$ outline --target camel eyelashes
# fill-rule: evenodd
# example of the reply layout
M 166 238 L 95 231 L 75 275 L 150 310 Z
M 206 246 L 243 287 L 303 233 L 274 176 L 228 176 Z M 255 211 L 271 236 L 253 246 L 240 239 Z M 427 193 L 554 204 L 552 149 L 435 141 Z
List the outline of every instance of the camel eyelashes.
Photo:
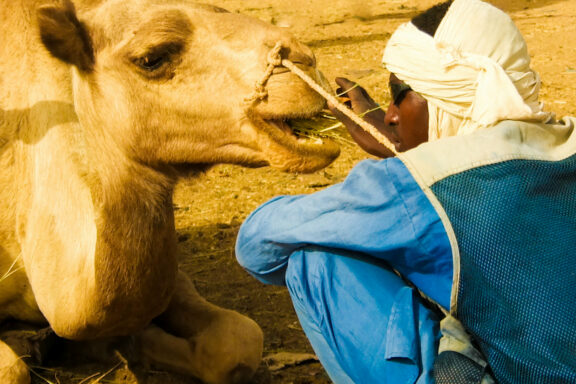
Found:
M 148 55 L 144 57 L 137 60 L 136 64 L 141 68 L 148 71 L 153 71 L 159 68 L 167 61 L 169 57 L 161 55 L 157 56 L 152 55 Z
M 141 54 L 132 56 L 132 62 L 150 76 L 155 77 L 163 77 L 169 73 L 173 73 L 174 68 L 178 65 L 180 55 L 184 49 L 184 43 L 171 41 L 173 42 L 160 44 L 149 48 Z

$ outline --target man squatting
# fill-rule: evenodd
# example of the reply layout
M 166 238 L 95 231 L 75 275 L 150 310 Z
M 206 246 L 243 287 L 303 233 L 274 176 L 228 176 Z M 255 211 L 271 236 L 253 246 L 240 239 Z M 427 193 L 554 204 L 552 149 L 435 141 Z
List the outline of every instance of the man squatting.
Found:
M 559 122 L 538 103 L 540 79 L 530 67 L 530 58 L 522 35 L 507 14 L 480 0 L 457 0 L 440 4 L 396 29 L 385 49 L 383 61 L 389 71 L 393 100 L 386 111 L 371 112 L 366 117 L 394 142 L 401 154 L 396 157 L 335 110 L 361 147 L 385 160 L 364 160 L 353 169 L 344 182 L 310 195 L 276 197 L 258 208 L 241 226 L 236 247 L 238 260 L 253 276 L 266 283 L 286 285 L 304 331 L 334 383 L 439 383 L 564 384 L 576 382 L 576 264 L 574 254 L 576 239 L 576 118 L 567 117 Z M 336 83 L 348 91 L 353 110 L 361 113 L 376 105 L 362 88 L 351 89 L 352 82 L 339 78 Z

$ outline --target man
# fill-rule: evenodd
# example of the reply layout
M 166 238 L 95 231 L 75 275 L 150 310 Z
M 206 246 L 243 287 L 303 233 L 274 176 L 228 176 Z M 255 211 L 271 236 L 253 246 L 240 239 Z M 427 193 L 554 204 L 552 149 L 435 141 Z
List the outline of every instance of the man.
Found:
M 393 99 L 386 113 L 371 114 L 368 118 L 403 151 L 398 157 L 378 161 L 366 160 L 354 168 L 344 182 L 310 195 L 277 197 L 254 211 L 241 227 L 236 246 L 238 261 L 262 282 L 287 285 L 302 326 L 334 383 L 490 383 L 493 379 L 499 383 L 576 383 L 576 264 L 572 255 L 576 237 L 576 119 L 570 117 L 558 122 L 538 104 L 539 77 L 529 66 L 530 61 L 524 39 L 506 14 L 479 0 L 457 0 L 439 5 L 398 28 L 389 41 L 384 54 Z M 390 152 L 337 112 L 361 147 L 378 156 L 388 157 Z M 358 112 L 369 110 L 373 103 L 363 89 L 350 90 L 352 108 Z M 350 83 L 344 79 L 336 80 L 341 87 L 349 90 Z

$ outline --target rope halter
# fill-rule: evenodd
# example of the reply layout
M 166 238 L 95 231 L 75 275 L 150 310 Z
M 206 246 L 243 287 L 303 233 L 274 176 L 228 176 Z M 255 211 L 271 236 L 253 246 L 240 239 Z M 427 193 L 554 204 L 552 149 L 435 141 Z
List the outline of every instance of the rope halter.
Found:
M 266 88 L 266 84 L 271 76 L 275 68 L 283 66 L 307 83 L 312 89 L 318 93 L 333 105 L 337 109 L 372 136 L 382 145 L 395 155 L 399 155 L 394 144 L 374 126 L 363 119 L 342 103 L 333 95 L 328 92 L 313 79 L 288 59 L 282 59 L 281 55 L 282 43 L 278 41 L 268 54 L 267 59 L 267 67 L 261 80 L 256 82 L 255 86 L 255 90 L 252 96 L 245 100 L 252 105 L 267 98 L 268 92 Z

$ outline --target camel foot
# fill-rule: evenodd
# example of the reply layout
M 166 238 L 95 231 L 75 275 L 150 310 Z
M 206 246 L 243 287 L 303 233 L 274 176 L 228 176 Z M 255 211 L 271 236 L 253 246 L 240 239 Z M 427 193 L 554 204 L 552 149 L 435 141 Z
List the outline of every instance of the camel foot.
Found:
M 188 339 L 175 336 L 156 326 L 150 326 L 142 333 L 142 342 L 144 355 L 150 364 L 158 368 L 193 376 L 208 384 L 242 384 L 251 383 L 251 380 L 260 364 L 262 352 L 261 347 L 254 347 L 263 343 L 260 329 L 249 330 L 245 333 L 241 334 L 231 330 L 227 324 L 221 324 L 213 328 Z
M 259 326 L 252 320 L 234 311 L 223 309 L 207 302 L 198 294 L 190 280 L 180 273 L 176 292 L 167 310 L 150 326 L 141 335 L 142 355 L 154 366 L 168 370 L 193 376 L 208 384 L 239 384 L 250 383 L 261 362 L 263 347 L 263 334 Z

